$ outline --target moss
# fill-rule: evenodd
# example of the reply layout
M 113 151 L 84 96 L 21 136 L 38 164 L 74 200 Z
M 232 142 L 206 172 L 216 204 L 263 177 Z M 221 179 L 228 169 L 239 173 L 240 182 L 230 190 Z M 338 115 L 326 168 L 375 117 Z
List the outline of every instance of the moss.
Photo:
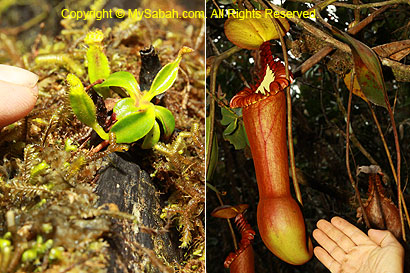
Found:
M 41 34 L 37 25 L 27 31 L 6 36 L 0 34 L 0 61 L 25 67 L 39 75 L 39 97 L 34 110 L 24 119 L 3 129 L 0 133 L 0 217 L 0 235 L 11 234 L 9 250 L 0 252 L 2 260 L 7 254 L 11 258 L 2 264 L 1 273 L 7 268 L 12 272 L 59 272 L 65 270 L 75 272 L 106 272 L 108 252 L 108 244 L 102 237 L 111 231 L 111 217 L 135 219 L 117 212 L 98 207 L 94 192 L 97 171 L 105 165 L 101 157 L 124 147 L 111 146 L 104 152 L 91 155 L 93 132 L 74 117 L 68 99 L 68 89 L 65 79 L 68 73 L 77 73 L 83 83 L 88 83 L 85 60 L 86 46 L 82 41 L 85 34 L 95 26 L 95 22 L 66 20 L 51 23 L 64 26 L 56 38 L 45 31 Z M 194 53 L 186 56 L 181 64 L 181 72 L 174 86 L 165 96 L 161 103 L 172 111 L 175 117 L 177 130 L 190 135 L 182 141 L 179 151 L 168 158 L 159 153 L 152 153 L 144 163 L 146 168 L 156 173 L 155 182 L 165 182 L 173 185 L 167 189 L 168 202 L 178 206 L 178 211 L 169 215 L 180 228 L 184 254 L 184 259 L 174 264 L 165 264 L 166 268 L 182 268 L 192 264 L 199 264 L 204 271 L 204 262 L 197 253 L 204 245 L 203 219 L 204 193 L 203 146 L 204 62 L 200 36 L 202 21 L 197 19 L 180 21 L 173 19 L 138 21 L 130 18 L 103 28 L 104 36 L 108 38 L 103 49 L 110 63 L 111 71 L 127 71 L 138 76 L 140 59 L 138 52 L 155 40 L 159 57 L 164 65 L 173 59 L 184 44 L 197 49 Z M 23 253 L 35 246 L 38 236 L 54 244 L 43 253 L 31 253 L 34 259 L 21 260 Z M 75 10 L 87 10 L 92 3 L 102 9 L 106 1 L 75 3 Z M 150 255 L 143 253 L 148 267 L 157 267 Z M 24 46 L 21 42 L 27 34 L 34 43 Z M 179 139 L 175 133 L 167 141 L 175 143 Z M 194 131 L 188 132 L 195 121 L 198 125 Z M 157 249 L 162 247 L 158 240 Z

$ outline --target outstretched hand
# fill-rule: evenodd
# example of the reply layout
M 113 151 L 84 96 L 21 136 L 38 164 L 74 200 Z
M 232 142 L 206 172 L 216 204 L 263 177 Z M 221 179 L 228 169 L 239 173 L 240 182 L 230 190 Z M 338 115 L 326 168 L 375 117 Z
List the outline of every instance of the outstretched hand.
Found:
M 391 232 L 384 230 L 369 229 L 368 236 L 359 229 L 345 220 L 339 217 L 335 217 L 329 222 L 322 219 L 317 222 L 317 229 L 313 231 L 313 236 L 320 245 L 314 249 L 315 256 L 333 273 L 345 272 L 348 273 L 399 273 L 403 272 L 404 250 L 402 246 L 392 234 Z

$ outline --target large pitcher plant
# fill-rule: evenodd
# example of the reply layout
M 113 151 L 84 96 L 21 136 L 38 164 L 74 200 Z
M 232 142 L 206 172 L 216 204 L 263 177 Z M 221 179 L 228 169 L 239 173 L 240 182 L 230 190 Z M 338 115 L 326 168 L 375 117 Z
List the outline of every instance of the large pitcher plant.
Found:
M 291 82 L 286 76 L 284 65 L 278 60 L 274 60 L 271 52 L 269 40 L 279 37 L 271 20 L 264 18 L 260 19 L 247 19 L 233 23 L 229 19 L 225 25 L 225 31 L 229 39 L 236 44 L 246 48 L 255 49 L 259 44 L 254 42 L 259 40 L 262 71 L 261 69 L 257 83 L 249 88 L 245 88 L 232 98 L 230 104 L 232 108 L 242 107 L 243 119 L 253 158 L 260 197 L 257 212 L 257 219 L 259 232 L 263 241 L 270 251 L 287 263 L 298 265 L 306 263 L 312 257 L 312 244 L 307 234 L 304 220 L 300 206 L 291 194 L 289 182 L 289 172 L 286 130 L 286 98 L 284 90 Z M 233 31 L 232 26 L 236 28 L 257 30 L 259 31 L 241 31 L 257 38 L 239 36 L 235 36 L 237 29 Z M 290 29 L 286 21 L 279 21 L 284 29 Z

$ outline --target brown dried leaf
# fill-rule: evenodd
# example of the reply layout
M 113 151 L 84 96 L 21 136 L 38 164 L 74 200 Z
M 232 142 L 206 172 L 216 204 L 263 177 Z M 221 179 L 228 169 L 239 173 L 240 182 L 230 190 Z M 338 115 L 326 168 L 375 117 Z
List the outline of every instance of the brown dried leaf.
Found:
M 389 58 L 396 61 L 399 61 L 410 53 L 410 40 L 405 40 L 401 41 L 398 41 L 374 47 L 372 49 L 381 57 Z
M 396 238 L 401 238 L 401 223 L 398 209 L 395 205 L 390 199 L 385 196 L 385 191 L 381 183 L 380 178 L 378 174 L 369 174 L 369 195 L 368 199 L 364 205 L 365 211 L 369 219 L 370 223 L 373 228 L 382 229 L 386 229 L 393 233 Z M 360 207 L 358 210 L 358 214 L 360 214 Z

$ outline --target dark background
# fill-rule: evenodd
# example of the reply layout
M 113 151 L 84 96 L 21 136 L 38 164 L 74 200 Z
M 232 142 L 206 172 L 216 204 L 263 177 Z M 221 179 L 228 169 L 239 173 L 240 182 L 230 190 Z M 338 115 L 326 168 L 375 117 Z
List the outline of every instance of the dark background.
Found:
M 345 117 L 338 105 L 338 100 L 346 110 L 349 93 L 342 79 L 336 72 L 350 67 L 350 57 L 334 51 L 303 75 L 297 75 L 294 85 L 298 85 L 300 92 L 292 95 L 293 126 L 294 144 L 296 165 L 305 181 L 301 187 L 304 205 L 303 210 L 310 235 L 318 220 L 323 218 L 328 220 L 337 215 L 342 217 L 364 230 L 364 224 L 357 224 L 356 211 L 358 205 L 346 171 L 345 156 L 345 138 L 340 130 L 345 131 L 346 126 Z M 225 128 L 220 122 L 221 118 L 220 108 L 216 106 L 215 133 L 218 137 L 219 159 L 213 178 L 208 182 L 225 194 L 222 198 L 225 204 L 235 205 L 245 203 L 251 205 L 245 215 L 252 227 L 257 231 L 256 212 L 258 201 L 258 193 L 253 163 L 248 146 L 243 150 L 235 150 L 234 146 L 223 139 L 222 133 Z M 351 119 L 353 131 L 358 140 L 377 162 L 390 179 L 387 185 L 388 194 L 397 205 L 395 184 L 381 140 L 367 104 L 360 97 L 353 96 Z M 409 9 L 408 5 L 397 5 L 389 8 L 354 37 L 371 47 L 395 41 L 409 39 L 410 32 Z M 391 69 L 384 66 L 383 71 L 391 105 L 397 95 L 395 115 L 400 140 L 402 159 L 402 184 L 408 182 L 410 138 L 410 83 L 395 81 Z M 229 272 L 223 266 L 224 260 L 233 249 L 232 237 L 225 220 L 211 217 L 210 214 L 219 204 L 214 192 L 207 187 L 207 272 Z M 239 76 L 241 72 L 249 83 L 254 83 L 255 65 L 248 62 L 253 53 L 248 50 L 243 50 L 221 63 L 217 78 L 217 85 L 226 96 L 226 103 L 244 86 Z M 276 257 L 266 248 L 257 232 L 253 245 L 255 252 L 255 272 L 328 272 L 315 257 L 303 266 L 293 266 L 285 263 Z M 318 48 L 323 47 L 308 41 L 312 38 L 291 22 L 291 29 L 287 39 L 287 46 L 296 57 L 288 57 L 293 70 L 302 63 Z M 223 26 L 226 19 L 209 19 L 210 15 L 215 6 L 209 1 L 207 7 L 207 58 L 216 55 L 215 48 L 222 53 L 234 45 L 226 39 Z M 355 19 L 352 9 L 337 7 L 336 17 L 331 15 L 327 9 L 321 12 L 322 18 L 328 18 L 330 24 L 342 30 Z M 387 111 L 381 107 L 374 107 L 386 138 L 395 164 L 395 149 L 393 135 Z M 368 159 L 350 142 L 353 155 L 349 156 L 353 176 L 357 166 L 366 166 L 371 165 Z M 359 187 L 363 200 L 367 199 L 368 175 L 360 174 L 359 179 Z M 287 1 L 282 6 L 288 10 L 304 10 L 308 8 L 305 4 Z M 282 49 L 275 41 L 272 48 L 273 54 L 283 60 Z M 361 9 L 361 20 L 369 14 L 369 9 Z M 410 64 L 410 59 L 408 55 L 401 63 Z M 408 201 L 409 193 L 408 188 L 404 193 Z M 302 45 L 302 50 L 298 49 L 297 44 Z M 231 7 L 221 5 L 221 9 Z M 313 239 L 314 247 L 317 243 Z

